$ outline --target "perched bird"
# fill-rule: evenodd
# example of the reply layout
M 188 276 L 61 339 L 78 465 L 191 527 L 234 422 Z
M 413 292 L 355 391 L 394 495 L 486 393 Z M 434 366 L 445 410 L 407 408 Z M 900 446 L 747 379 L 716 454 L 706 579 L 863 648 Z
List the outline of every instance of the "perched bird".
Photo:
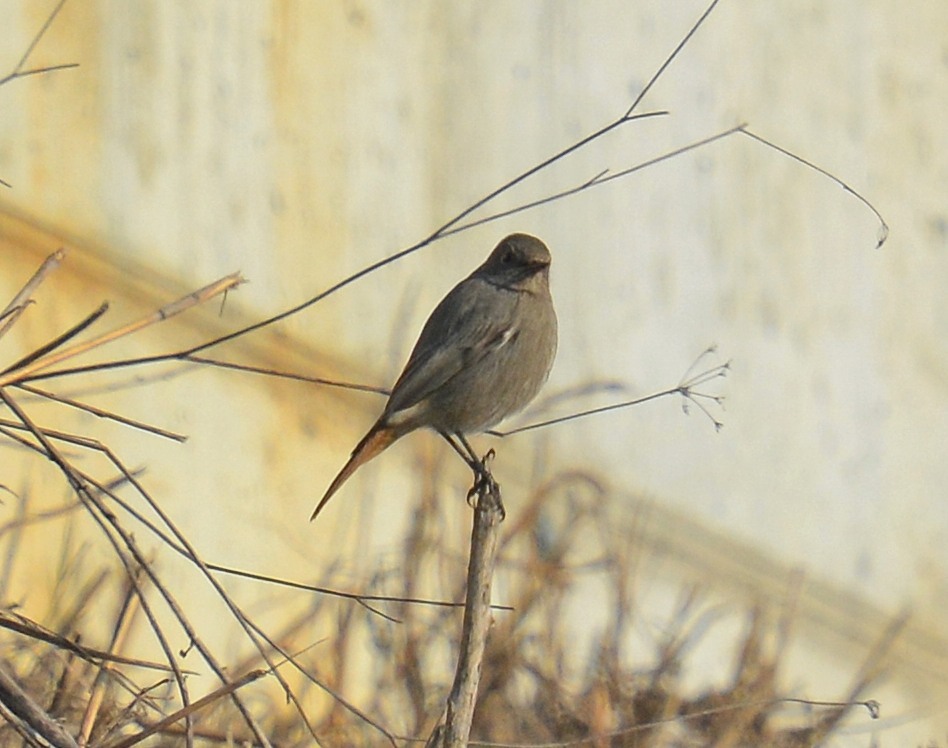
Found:
M 311 516 L 312 521 L 352 473 L 401 437 L 418 428 L 428 427 L 453 437 L 484 431 L 529 404 L 547 378 L 555 355 L 557 343 L 557 323 L 549 287 L 550 252 L 544 243 L 534 236 L 518 233 L 504 237 L 482 265 L 449 292 L 430 315 L 380 417 L 356 446 L 346 464 L 328 488 Z

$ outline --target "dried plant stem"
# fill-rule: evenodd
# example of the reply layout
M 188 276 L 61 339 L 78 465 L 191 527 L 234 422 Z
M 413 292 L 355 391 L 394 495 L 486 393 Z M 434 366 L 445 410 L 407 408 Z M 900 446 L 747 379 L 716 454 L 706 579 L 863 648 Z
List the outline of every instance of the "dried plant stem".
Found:
M 163 719 L 149 726 L 141 732 L 121 740 L 109 746 L 109 748 L 127 748 L 138 743 L 154 734 L 162 731 L 201 709 L 214 704 L 224 697 L 234 694 L 238 689 L 267 675 L 267 670 L 258 669 L 248 673 L 236 680 L 229 682 L 203 697 Z
M 122 656 L 82 645 L 45 628 L 21 615 L 14 617 L 9 611 L 0 611 L 0 628 L 16 632 L 36 640 L 46 642 L 57 648 L 75 655 L 88 662 L 97 663 L 101 661 L 106 661 L 165 672 L 170 672 L 171 668 L 163 664 L 135 658 Z
M 0 700 L 8 709 L 48 742 L 56 748 L 79 748 L 74 738 L 57 722 L 28 696 L 0 662 Z
M 459 748 L 468 744 L 476 704 L 483 659 L 492 618 L 490 604 L 492 580 L 497 554 L 500 524 L 504 513 L 499 486 L 487 473 L 486 480 L 479 478 L 478 498 L 474 513 L 465 607 L 459 656 L 454 683 L 443 715 L 426 745 L 439 748 Z
M 32 421 L 13 399 L 0 386 L 0 398 L 6 405 L 29 430 L 38 443 L 34 447 L 44 452 L 61 471 L 113 548 L 139 598 L 141 606 L 173 672 L 184 707 L 190 704 L 187 685 L 163 630 L 159 624 L 136 577 L 135 571 L 140 568 L 159 592 L 167 605 L 205 661 L 225 684 L 229 682 L 225 671 L 197 635 L 177 601 L 150 566 L 134 538 L 119 522 L 117 517 L 105 507 L 100 497 L 91 487 L 110 495 L 107 489 L 76 469 L 63 457 L 50 440 Z M 257 722 L 237 694 L 232 694 L 232 700 L 260 744 L 268 748 L 271 744 Z M 192 731 L 193 725 L 187 716 L 187 745 L 193 745 Z M 126 477 L 139 489 L 139 484 L 126 472 Z
M 59 395 L 50 391 L 26 384 L 19 384 L 18 386 L 21 390 L 45 399 L 50 400 L 93 415 L 99 418 L 116 422 L 137 430 L 149 433 L 178 442 L 187 441 L 185 435 L 172 432 L 150 424 L 128 418 L 114 412 L 105 410 L 70 398 Z
M 135 333 L 146 327 L 166 320 L 190 308 L 237 287 L 243 280 L 239 273 L 233 273 L 183 297 L 134 322 L 125 325 L 90 340 L 40 358 L 23 367 L 0 375 L 0 387 L 14 383 L 64 360 L 69 359 L 125 336 Z
M 144 524 L 167 544 L 196 564 L 230 609 L 239 625 L 243 628 L 298 711 L 314 740 L 318 739 L 299 702 L 288 683 L 283 679 L 265 648 L 264 643 L 284 657 L 310 681 L 328 693 L 348 710 L 389 738 L 394 746 L 395 740 L 385 728 L 306 670 L 287 652 L 268 637 L 230 598 L 188 541 L 134 476 L 106 446 L 94 441 L 41 428 L 32 423 L 11 397 L 0 387 L 0 400 L 6 402 L 40 443 L 35 444 L 9 429 L 0 428 L 0 432 L 28 448 L 47 454 L 63 470 L 71 484 L 96 521 L 101 526 L 131 578 L 134 568 L 131 559 L 126 558 L 119 545 L 120 540 L 162 596 L 198 651 L 219 677 L 226 683 L 224 672 L 194 630 L 170 592 L 147 563 L 134 538 L 118 521 L 117 516 L 102 505 L 99 497 L 107 497 Z M 168 536 L 124 502 L 108 487 L 91 476 L 75 469 L 55 450 L 50 439 L 60 439 L 101 451 L 121 473 L 123 477 L 154 510 L 175 536 Z M 174 674 L 185 706 L 190 703 L 184 681 L 161 631 L 151 615 L 136 581 L 132 579 L 151 627 L 161 643 Z M 236 695 L 232 694 L 233 700 L 262 745 L 269 745 Z M 113 538 L 109 526 L 120 536 Z
M 2 324 L 0 328 L 0 338 L 4 335 L 15 322 L 26 307 L 33 293 L 46 277 L 59 266 L 65 255 L 64 249 L 58 249 L 47 257 L 38 269 L 0 314 L 0 320 Z
M 107 661 L 102 664 L 96 678 L 95 683 L 82 720 L 79 737 L 79 742 L 82 747 L 88 745 L 91 734 L 105 697 L 111 671 L 115 669 L 115 662 Z M 126 641 L 136 614 L 140 607 L 135 587 L 130 584 L 127 588 L 114 631 L 110 648 L 113 653 L 121 649 Z
M 65 4 L 66 0 L 61 0 L 47 17 L 42 26 L 33 38 L 12 72 L 0 79 L 0 86 L 18 78 L 39 74 L 56 70 L 78 67 L 78 63 L 69 63 L 30 69 L 24 69 L 28 59 L 40 41 L 46 33 Z

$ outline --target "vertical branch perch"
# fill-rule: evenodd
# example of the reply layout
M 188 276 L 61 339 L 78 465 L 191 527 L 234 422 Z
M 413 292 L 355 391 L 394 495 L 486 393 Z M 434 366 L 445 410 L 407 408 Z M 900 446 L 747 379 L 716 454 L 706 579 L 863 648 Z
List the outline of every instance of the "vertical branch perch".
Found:
M 483 658 L 491 621 L 490 603 L 492 579 L 498 546 L 500 524 L 504 516 L 500 487 L 490 474 L 485 459 L 481 464 L 482 472 L 478 476 L 472 493 L 476 495 L 462 632 L 454 684 L 442 717 L 426 744 L 432 748 L 459 748 L 468 744 L 477 696 Z

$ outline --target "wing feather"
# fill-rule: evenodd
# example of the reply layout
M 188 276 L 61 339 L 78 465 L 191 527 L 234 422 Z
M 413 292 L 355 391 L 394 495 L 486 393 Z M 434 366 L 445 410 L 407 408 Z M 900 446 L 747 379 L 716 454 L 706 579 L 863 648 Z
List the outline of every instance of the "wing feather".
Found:
M 418 404 L 463 370 L 475 364 L 492 351 L 505 344 L 513 333 L 513 313 L 516 302 L 516 293 L 500 290 L 476 277 L 470 277 L 456 286 L 435 308 L 424 327 L 402 373 L 394 386 L 384 416 L 389 416 Z

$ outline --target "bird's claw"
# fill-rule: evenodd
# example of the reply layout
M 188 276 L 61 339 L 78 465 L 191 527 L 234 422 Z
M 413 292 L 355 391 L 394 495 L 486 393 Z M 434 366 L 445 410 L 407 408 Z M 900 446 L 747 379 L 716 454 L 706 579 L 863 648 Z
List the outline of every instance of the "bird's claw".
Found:
M 507 515 L 501 499 L 500 486 L 491 474 L 488 464 L 495 456 L 495 451 L 491 448 L 481 460 L 477 462 L 474 468 L 475 477 L 474 484 L 468 492 L 467 497 L 467 504 L 475 509 L 483 498 L 488 498 L 494 500 L 500 512 L 501 522 Z

